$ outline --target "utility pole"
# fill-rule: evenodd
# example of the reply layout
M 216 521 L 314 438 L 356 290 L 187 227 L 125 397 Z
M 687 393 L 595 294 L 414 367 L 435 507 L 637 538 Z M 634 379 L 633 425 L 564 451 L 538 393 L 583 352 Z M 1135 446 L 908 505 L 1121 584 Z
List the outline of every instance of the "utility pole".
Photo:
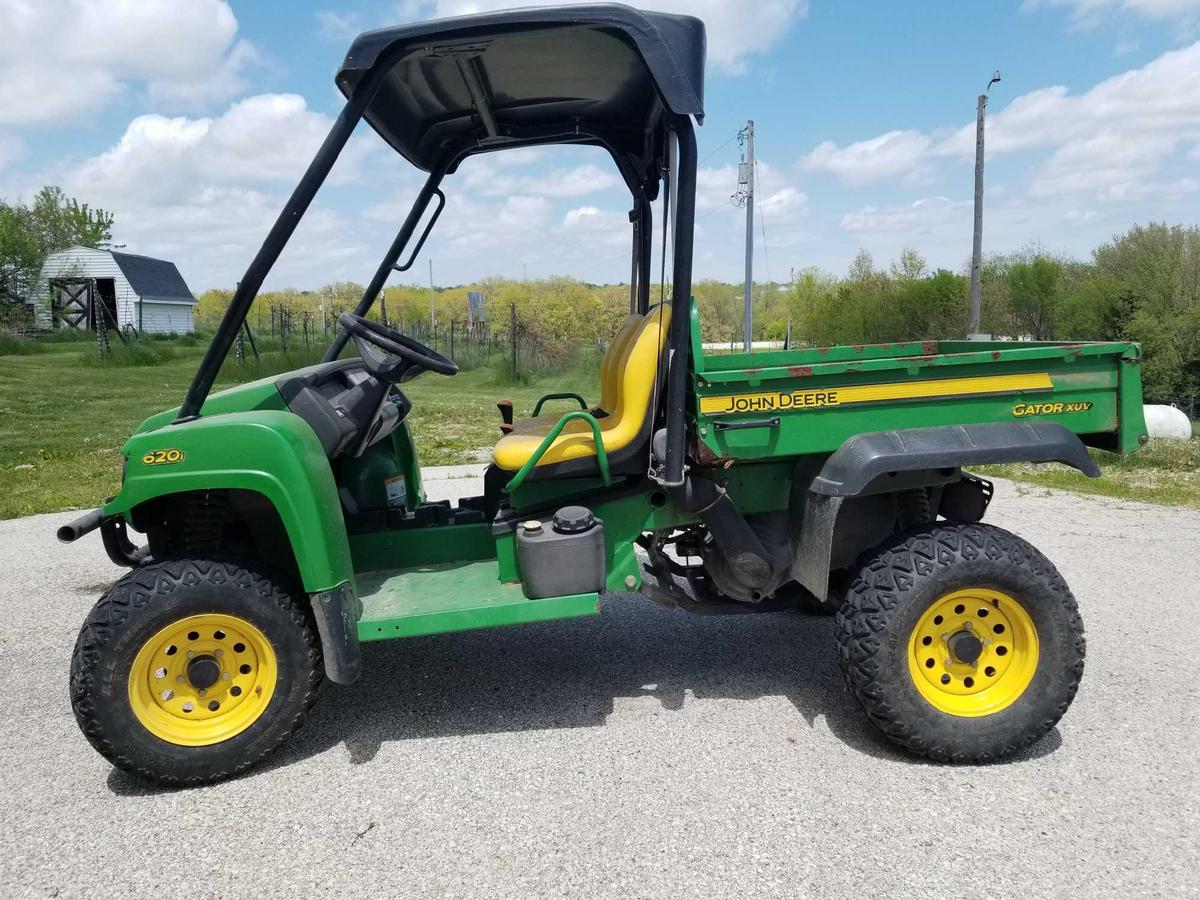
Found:
M 977 102 L 976 155 L 975 168 L 973 245 L 970 290 L 970 312 L 968 332 L 968 340 L 981 340 L 980 330 L 981 324 L 981 266 L 982 244 L 982 221 L 985 131 L 985 113 L 991 85 L 1001 80 L 1000 73 L 997 69 L 993 74 L 983 94 L 979 95 Z
M 745 141 L 745 159 L 739 166 L 739 178 L 738 193 L 734 196 L 743 200 L 746 210 L 745 243 L 744 325 L 743 350 L 748 353 L 752 348 L 752 327 L 753 245 L 754 192 L 755 174 L 754 137 L 754 120 L 748 120 L 747 125 L 740 135 Z
M 429 283 L 431 334 L 435 324 L 435 297 L 432 267 L 432 260 L 430 257 L 429 262 Z

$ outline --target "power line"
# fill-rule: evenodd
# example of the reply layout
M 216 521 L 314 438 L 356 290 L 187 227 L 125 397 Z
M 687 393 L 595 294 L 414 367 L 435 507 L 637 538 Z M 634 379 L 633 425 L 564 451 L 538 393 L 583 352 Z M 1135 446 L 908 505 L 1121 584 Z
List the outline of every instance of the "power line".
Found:
M 771 281 L 767 240 L 765 225 L 765 207 L 763 205 L 758 216 L 762 235 L 762 239 L 764 260 L 764 268 L 768 285 Z M 755 186 L 755 192 L 761 194 L 761 184 L 758 175 L 757 165 L 754 170 Z
M 728 139 L 700 160 L 698 167 L 702 165 L 735 140 L 743 133 L 740 131 L 736 132 Z

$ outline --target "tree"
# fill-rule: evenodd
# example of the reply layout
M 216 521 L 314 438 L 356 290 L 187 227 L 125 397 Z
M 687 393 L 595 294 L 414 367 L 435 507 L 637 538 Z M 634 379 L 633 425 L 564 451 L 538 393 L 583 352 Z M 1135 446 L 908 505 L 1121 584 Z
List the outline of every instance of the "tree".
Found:
M 0 200 L 0 301 L 23 301 L 35 297 L 37 277 L 48 254 L 76 245 L 97 248 L 107 247 L 111 239 L 113 216 L 102 209 L 93 209 L 73 198 L 69 198 L 57 186 L 46 186 L 39 191 L 30 205 Z
M 1055 321 L 1061 302 L 1063 275 L 1063 266 L 1059 261 L 1039 254 L 1029 261 L 1017 263 L 1009 268 L 1007 277 L 1014 316 L 1025 335 L 1034 340 L 1049 340 L 1053 337 Z
M 924 278 L 928 273 L 928 267 L 926 259 L 914 248 L 907 246 L 902 249 L 900 257 L 891 264 L 891 273 L 893 278 L 908 281 Z

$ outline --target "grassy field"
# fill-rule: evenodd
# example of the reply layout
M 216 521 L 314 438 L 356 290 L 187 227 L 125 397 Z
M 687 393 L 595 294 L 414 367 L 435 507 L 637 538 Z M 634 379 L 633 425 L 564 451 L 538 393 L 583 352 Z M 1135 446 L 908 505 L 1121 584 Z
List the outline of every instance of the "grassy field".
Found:
M 38 352 L 0 356 L 0 519 L 64 509 L 96 507 L 118 490 L 121 446 L 135 426 L 151 414 L 180 404 L 204 348 L 171 342 L 163 359 L 149 364 L 98 366 L 90 341 L 40 344 Z M 410 418 L 423 464 L 432 465 L 473 462 L 499 437 L 496 398 L 512 398 L 519 416 L 528 414 L 539 396 L 551 390 L 573 390 L 593 402 L 598 393 L 598 361 L 590 366 L 581 364 L 550 378 L 535 379 L 528 384 L 506 385 L 491 368 L 480 368 L 449 378 L 428 373 L 403 388 L 415 404 Z M 285 354 L 266 351 L 262 368 L 227 366 L 217 387 L 314 362 L 315 351 Z M 570 408 L 561 403 L 549 408 Z
M 0 519 L 71 508 L 94 508 L 118 490 L 119 449 L 133 428 L 148 415 L 179 404 L 203 352 L 202 340 L 149 341 L 132 360 L 115 351 L 123 365 L 98 365 L 91 340 L 45 343 L 0 357 Z M 496 398 L 512 398 L 519 416 L 529 414 L 537 398 L 548 391 L 572 390 L 593 401 L 598 391 L 598 359 L 582 360 L 568 370 L 512 386 L 492 368 L 480 368 L 449 378 L 427 374 L 404 388 L 415 403 L 411 417 L 422 464 L 435 465 L 481 461 L 498 436 Z M 1093 480 L 1060 465 L 1013 465 L 986 467 L 980 474 L 1013 479 L 1030 485 L 1200 508 L 1200 439 L 1184 443 L 1156 442 L 1127 458 L 1093 451 L 1104 476 Z M 317 350 L 302 350 L 288 354 L 265 347 L 261 366 L 227 364 L 218 387 L 314 362 Z M 570 408 L 562 402 L 552 408 Z
M 1006 478 L 1031 485 L 1169 505 L 1178 505 L 1200 508 L 1200 440 L 1194 438 L 1186 442 L 1154 441 L 1135 453 L 1125 456 L 1094 450 L 1090 453 L 1102 470 L 1101 478 L 1089 478 L 1075 470 L 1059 464 L 1013 464 L 984 467 L 978 470 L 981 475 Z

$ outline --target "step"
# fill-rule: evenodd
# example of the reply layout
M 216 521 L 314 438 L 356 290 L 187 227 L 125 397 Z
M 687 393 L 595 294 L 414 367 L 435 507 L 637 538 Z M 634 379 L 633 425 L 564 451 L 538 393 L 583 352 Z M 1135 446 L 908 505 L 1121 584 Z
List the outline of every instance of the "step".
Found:
M 524 597 L 519 583 L 500 583 L 496 559 L 490 559 L 367 572 L 357 574 L 357 591 L 365 609 L 357 627 L 360 642 L 442 633 L 597 614 L 598 594 L 589 593 L 534 600 Z

